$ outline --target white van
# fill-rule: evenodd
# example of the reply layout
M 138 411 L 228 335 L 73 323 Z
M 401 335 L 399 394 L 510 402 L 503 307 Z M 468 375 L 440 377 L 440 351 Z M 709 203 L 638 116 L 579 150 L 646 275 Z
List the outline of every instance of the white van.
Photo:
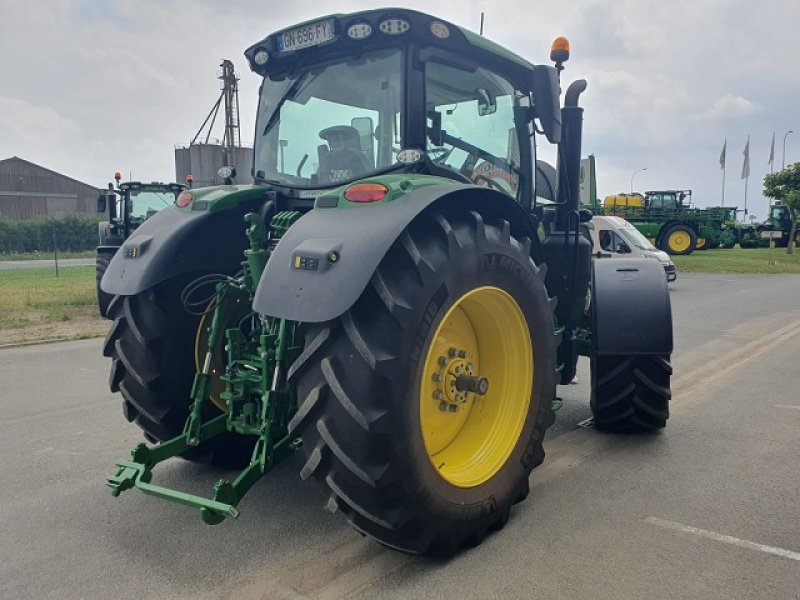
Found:
M 621 217 L 611 216 L 594 216 L 591 221 L 582 225 L 586 228 L 584 232 L 591 239 L 593 246 L 593 255 L 599 258 L 620 258 L 632 256 L 639 256 L 658 260 L 664 268 L 668 282 L 676 281 L 677 276 L 675 265 L 666 253 L 658 249 L 640 232 L 630 223 Z

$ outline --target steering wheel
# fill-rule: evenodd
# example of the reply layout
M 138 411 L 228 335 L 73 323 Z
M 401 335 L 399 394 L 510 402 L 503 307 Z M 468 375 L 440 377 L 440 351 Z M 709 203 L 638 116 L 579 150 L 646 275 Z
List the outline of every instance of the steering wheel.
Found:
M 427 153 L 433 163 L 440 164 L 444 164 L 449 156 L 450 156 L 454 149 L 454 147 L 447 148 L 443 146 L 439 147 L 434 147 L 430 149 Z
M 490 178 L 484 175 L 480 174 L 473 177 L 473 182 L 479 185 L 479 182 L 485 181 L 487 186 L 502 192 L 505 192 L 504 188 L 497 183 L 497 182 Z

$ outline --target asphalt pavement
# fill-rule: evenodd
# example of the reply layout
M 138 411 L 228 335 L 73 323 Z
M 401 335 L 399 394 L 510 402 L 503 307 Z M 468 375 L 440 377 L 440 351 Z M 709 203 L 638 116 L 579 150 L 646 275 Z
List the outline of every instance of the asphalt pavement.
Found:
M 754 598 L 794 600 L 800 596 L 800 404 L 797 391 L 800 342 L 800 276 L 681 275 L 671 289 L 676 334 L 672 416 L 665 431 L 655 435 L 615 436 L 578 426 L 589 417 L 587 368 L 581 363 L 577 384 L 558 388 L 566 403 L 546 440 L 547 459 L 532 475 L 533 494 L 515 509 L 507 526 L 480 545 L 446 561 L 410 557 L 385 549 L 353 532 L 339 516 L 323 511 L 325 497 L 314 483 L 299 480 L 300 456 L 291 457 L 258 484 L 242 502 L 240 519 L 209 528 L 194 511 L 130 491 L 115 499 L 104 487 L 104 478 L 141 438 L 137 428 L 123 420 L 120 399 L 107 391 L 108 361 L 100 355 L 100 340 L 92 340 L 0 350 L 0 476 L 0 598 L 187 598 L 320 599 L 649 598 Z M 225 472 L 178 461 L 162 468 L 156 482 L 205 494 Z

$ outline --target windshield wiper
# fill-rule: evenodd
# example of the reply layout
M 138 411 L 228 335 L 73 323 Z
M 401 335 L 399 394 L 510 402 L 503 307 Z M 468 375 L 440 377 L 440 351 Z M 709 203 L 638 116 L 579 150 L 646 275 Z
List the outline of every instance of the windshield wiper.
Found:
M 297 96 L 300 92 L 300 86 L 304 84 L 308 85 L 319 76 L 306 72 L 295 81 L 288 89 L 276 106 L 262 133 L 262 136 L 266 136 L 275 125 L 279 119 L 281 109 L 287 100 L 291 97 Z

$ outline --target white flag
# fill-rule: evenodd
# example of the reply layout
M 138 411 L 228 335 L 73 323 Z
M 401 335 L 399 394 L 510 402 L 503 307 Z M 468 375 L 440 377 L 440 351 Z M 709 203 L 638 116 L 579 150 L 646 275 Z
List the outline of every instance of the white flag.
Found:
M 773 166 L 774 162 L 775 139 L 775 133 L 773 132 L 769 159 L 767 164 Z
M 720 167 L 723 171 L 725 168 L 726 156 L 726 152 L 727 140 L 725 139 L 723 147 L 719 159 Z
M 750 155 L 749 148 L 750 136 L 749 136 L 745 147 L 743 153 L 744 158 L 741 176 L 741 179 L 745 179 L 749 177 L 750 173 Z

